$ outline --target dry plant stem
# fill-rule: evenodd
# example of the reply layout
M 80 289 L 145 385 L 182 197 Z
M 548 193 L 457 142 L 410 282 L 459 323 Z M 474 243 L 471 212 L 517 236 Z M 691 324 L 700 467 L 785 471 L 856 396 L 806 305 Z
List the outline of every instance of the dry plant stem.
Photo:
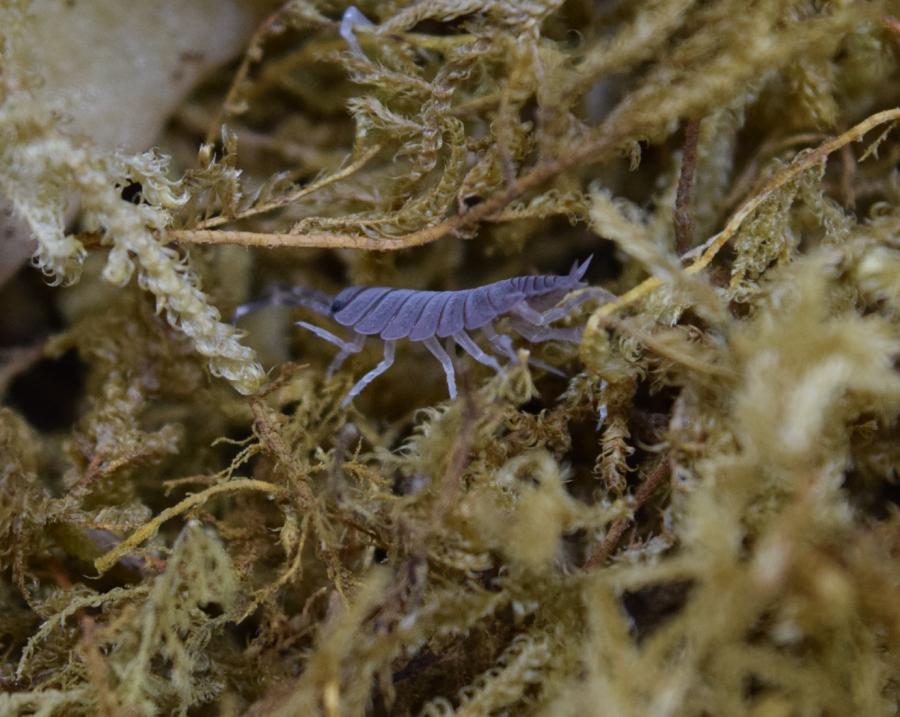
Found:
M 330 54 L 346 50 L 347 46 L 346 41 L 339 37 L 322 40 L 312 40 L 281 58 L 271 61 L 267 64 L 251 87 L 245 89 L 244 98 L 248 101 L 255 100 L 278 84 L 285 75 L 305 65 L 318 62 Z M 397 39 L 420 48 L 441 51 L 446 51 L 455 47 L 476 42 L 478 38 L 469 35 L 433 36 L 414 33 L 392 34 L 389 39 Z M 369 34 L 361 33 L 356 37 L 363 48 L 370 49 L 387 38 Z
M 506 191 L 496 194 L 462 214 L 458 214 L 436 224 L 397 238 L 373 238 L 357 235 L 319 233 L 315 234 L 290 234 L 249 232 L 243 231 L 173 230 L 166 232 L 166 240 L 202 244 L 239 244 L 245 246 L 276 248 L 280 247 L 301 248 L 342 248 L 373 251 L 393 251 L 420 246 L 436 241 L 454 232 L 471 226 L 489 218 L 501 210 L 520 195 L 540 185 L 557 174 L 574 165 L 588 161 L 596 161 L 602 154 L 613 150 L 620 143 L 616 137 L 607 137 L 553 160 L 538 165 L 511 185 Z
M 162 511 L 151 520 L 144 524 L 112 550 L 95 560 L 94 565 L 100 575 L 106 572 L 120 559 L 147 540 L 154 537 L 163 523 L 186 512 L 194 507 L 202 504 L 215 495 L 249 490 L 263 492 L 279 497 L 287 496 L 287 492 L 283 487 L 263 481 L 251 479 L 239 479 L 211 487 L 199 493 L 188 496 L 177 504 Z
M 80 652 L 88 671 L 91 683 L 96 687 L 98 714 L 112 717 L 122 712 L 121 706 L 117 703 L 110 682 L 108 668 L 96 639 L 96 623 L 89 615 L 79 614 L 78 619 L 82 634 Z
M 273 582 L 256 592 L 236 623 L 240 623 L 248 617 L 263 603 L 276 593 L 281 588 L 292 581 L 298 582 L 302 579 L 303 569 L 302 562 L 304 549 L 309 533 L 309 516 L 305 516 L 301 524 L 301 532 L 300 537 L 294 549 L 294 554 L 288 567 L 284 569 L 277 579 Z
M 361 236 L 322 233 L 297 235 L 289 234 L 277 234 L 242 231 L 180 230 L 169 231 L 166 235 L 166 240 L 198 244 L 237 244 L 248 247 L 281 248 L 341 248 L 374 251 L 394 251 L 428 244 L 441 238 L 451 231 L 462 226 L 461 222 L 452 221 L 439 224 L 396 239 L 377 239 Z
M 261 59 L 261 47 L 263 42 L 268 35 L 274 33 L 284 10 L 284 5 L 266 18 L 256 31 L 250 40 L 240 66 L 234 75 L 224 102 L 210 124 L 206 134 L 205 143 L 209 145 L 213 144 L 220 130 L 221 123 L 225 115 L 231 112 L 238 91 L 248 75 L 251 65 Z
M 728 222 L 723 230 L 714 236 L 707 242 L 701 255 L 684 270 L 689 274 L 695 274 L 706 268 L 720 251 L 737 232 L 744 221 L 767 199 L 776 191 L 827 158 L 831 154 L 852 142 L 860 140 L 868 131 L 880 125 L 900 119 L 900 107 L 874 114 L 840 135 L 822 144 L 817 148 L 797 158 L 783 171 L 771 178 L 760 191 L 741 205 Z M 662 281 L 656 277 L 650 277 L 615 300 L 600 307 L 590 318 L 585 334 L 586 342 L 598 330 L 603 318 L 639 300 L 661 285 Z
M 669 454 L 665 453 L 657 465 L 636 492 L 631 516 L 617 519 L 612 525 L 601 543 L 584 564 L 584 569 L 591 570 L 603 564 L 610 556 L 627 529 L 633 522 L 636 513 L 662 484 L 667 480 L 670 474 Z
M 381 145 L 375 145 L 368 149 L 352 163 L 341 169 L 291 193 L 258 205 L 232 216 L 216 216 L 197 224 L 197 229 L 210 229 L 224 224 L 253 216 L 280 208 L 320 190 L 336 182 L 347 178 L 355 173 L 367 164 L 381 149 Z
M 311 509 L 315 504 L 315 499 L 306 480 L 295 477 L 297 472 L 290 469 L 294 461 L 290 450 L 283 440 L 282 435 L 274 424 L 273 412 L 260 399 L 254 398 L 249 401 L 253 415 L 256 429 L 260 437 L 261 442 L 271 454 L 275 456 L 276 460 L 287 469 L 294 494 L 299 498 L 304 509 Z
M 469 463 L 471 450 L 474 443 L 476 426 L 479 413 L 476 401 L 463 374 L 463 390 L 462 394 L 463 404 L 461 421 L 463 421 L 449 457 L 448 465 L 441 484 L 439 500 L 435 507 L 432 518 L 431 525 L 438 525 L 447 513 L 451 511 L 457 502 L 461 491 L 461 483 L 463 475 Z
M 693 119 L 684 122 L 684 141 L 682 153 L 682 163 L 677 190 L 674 224 L 676 252 L 682 253 L 690 249 L 693 244 L 693 224 L 691 206 L 691 196 L 697 157 L 697 148 L 699 136 L 699 120 Z
M 727 211 L 738 205 L 740 200 L 747 195 L 755 188 L 754 184 L 761 184 L 758 180 L 758 174 L 762 163 L 769 160 L 777 153 L 798 145 L 810 144 L 822 141 L 827 136 L 820 133 L 802 133 L 763 144 L 734 182 L 732 187 L 722 201 L 723 210 Z
M 409 540 L 412 556 L 424 554 L 424 548 L 429 538 L 444 522 L 447 515 L 451 513 L 457 505 L 462 486 L 462 479 L 471 458 L 471 452 L 474 442 L 479 413 L 479 405 L 469 383 L 467 371 L 460 370 L 461 423 L 449 453 L 447 464 L 433 505 L 427 522 L 414 526 L 410 533 Z
M 277 425 L 277 413 L 258 398 L 250 398 L 251 411 L 254 417 L 254 430 L 265 450 L 275 459 L 276 465 L 280 467 L 289 487 L 279 493 L 288 498 L 293 504 L 298 513 L 311 516 L 313 532 L 320 537 L 327 533 L 326 523 L 310 484 L 306 473 L 296 460 Z M 323 558 L 331 573 L 335 588 L 342 598 L 346 600 L 346 591 L 339 578 L 339 565 L 333 551 L 323 548 Z
M 451 217 L 432 226 L 395 238 L 374 238 L 357 235 L 321 233 L 311 234 L 269 233 L 238 231 L 213 231 L 205 229 L 188 229 L 167 231 L 167 240 L 199 244 L 238 244 L 257 247 L 326 248 L 343 248 L 374 251 L 395 251 L 424 245 L 490 218 L 523 193 L 539 186 L 550 178 L 576 164 L 600 159 L 602 155 L 618 145 L 618 137 L 605 137 L 579 150 L 538 165 L 516 181 L 505 191 L 497 194 L 466 212 Z M 839 136 L 821 145 L 814 151 L 797 159 L 791 166 L 768 182 L 762 191 L 743 204 L 720 233 L 714 237 L 702 256 L 686 269 L 690 273 L 698 272 L 707 266 L 726 242 L 733 236 L 744 220 L 773 192 L 848 143 L 859 139 L 873 127 L 900 118 L 900 109 L 892 109 L 875 114 Z M 652 277 L 600 310 L 606 315 L 641 298 L 660 284 L 658 279 Z
M 278 84 L 282 77 L 304 65 L 319 61 L 324 55 L 342 50 L 347 46 L 342 37 L 333 39 L 310 42 L 281 58 L 268 62 L 253 85 L 245 90 L 245 100 L 253 101 Z
M 817 164 L 825 160 L 829 155 L 854 141 L 858 141 L 870 130 L 880 125 L 900 119 L 900 107 L 874 114 L 840 135 L 824 143 L 809 153 L 797 158 L 790 166 L 767 182 L 763 189 L 743 204 L 735 213 L 722 231 L 711 239 L 708 246 L 700 257 L 685 270 L 689 273 L 696 273 L 707 267 L 721 249 L 734 235 L 745 219 L 751 214 L 774 192 L 795 179 Z

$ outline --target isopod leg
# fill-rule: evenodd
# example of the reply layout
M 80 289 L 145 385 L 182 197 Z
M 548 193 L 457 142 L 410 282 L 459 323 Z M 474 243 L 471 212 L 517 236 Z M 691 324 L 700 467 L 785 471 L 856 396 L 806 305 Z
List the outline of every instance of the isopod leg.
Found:
M 510 324 L 513 329 L 523 337 L 532 343 L 539 343 L 549 341 L 559 341 L 577 343 L 581 340 L 582 330 L 580 327 L 564 328 L 559 328 L 544 326 L 534 326 L 525 322 L 512 320 Z
M 331 377 L 351 354 L 358 353 L 362 348 L 365 342 L 366 336 L 355 332 L 353 337 L 350 342 L 345 342 L 339 353 L 335 357 L 332 361 L 327 370 L 327 376 Z
M 337 346 L 343 350 L 349 346 L 349 343 L 327 330 L 304 321 L 300 321 L 294 324 L 308 330 L 320 338 L 329 342 Z
M 541 369 L 553 375 L 560 377 L 566 377 L 566 374 L 562 371 L 547 363 L 533 357 L 528 357 L 528 363 L 533 366 Z
M 518 361 L 518 356 L 512 344 L 512 339 L 507 335 L 497 333 L 491 325 L 487 325 L 482 329 L 491 344 L 510 359 L 514 363 Z M 536 358 L 529 356 L 528 361 L 530 365 L 534 366 L 554 375 L 565 377 L 564 373 L 552 366 Z
M 350 6 L 345 11 L 342 17 L 339 29 L 339 33 L 348 45 L 352 53 L 360 57 L 365 57 L 353 32 L 359 27 L 370 28 L 374 24 L 360 11 L 354 6 Z
M 494 357 L 486 354 L 468 334 L 464 331 L 460 331 L 452 336 L 459 346 L 477 361 L 492 368 L 499 373 L 503 371 L 503 369 Z
M 554 322 L 566 316 L 577 307 L 588 300 L 593 299 L 605 303 L 615 298 L 611 293 L 599 287 L 589 287 L 577 292 L 557 306 L 542 313 L 535 310 L 524 301 L 512 308 L 511 313 L 515 314 L 536 326 L 543 326 Z
M 339 368 L 349 355 L 359 352 L 362 348 L 366 337 L 361 334 L 355 333 L 351 341 L 346 341 L 327 330 L 304 321 L 299 321 L 296 325 L 308 330 L 320 338 L 329 342 L 337 346 L 340 350 L 329 366 L 326 374 L 330 377 Z
M 455 370 L 451 358 L 434 336 L 423 341 L 426 347 L 437 359 L 441 364 L 445 373 L 449 396 L 451 400 L 457 397 Z
M 498 333 L 491 324 L 482 327 L 482 331 L 492 346 L 512 361 L 516 362 L 518 358 L 512 343 L 512 339 L 507 335 Z
M 236 324 L 243 316 L 279 302 L 274 301 L 267 297 L 243 304 L 239 305 L 234 312 L 231 320 L 233 324 Z
M 389 369 L 394 362 L 395 346 L 395 342 L 391 341 L 386 341 L 383 360 L 374 368 L 366 374 L 353 386 L 348 394 L 341 402 L 341 407 L 345 407 L 349 405 L 355 397 L 361 393 L 369 383 Z

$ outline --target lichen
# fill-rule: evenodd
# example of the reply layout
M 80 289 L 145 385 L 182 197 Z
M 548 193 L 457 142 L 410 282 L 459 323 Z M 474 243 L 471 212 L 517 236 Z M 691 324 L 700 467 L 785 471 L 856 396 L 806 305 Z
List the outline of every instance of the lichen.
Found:
M 254 32 L 244 57 L 210 75 L 175 112 L 156 149 L 132 155 L 95 146 L 38 100 L 39 73 L 28 64 L 28 3 L 4 8 L 0 110 L 0 190 L 38 242 L 35 264 L 2 288 L 0 383 L 0 715 L 695 715 L 894 714 L 900 701 L 900 521 L 897 506 L 900 328 L 900 263 L 896 121 L 900 8 L 891 2 L 676 0 L 619 3 L 405 0 L 360 3 L 366 22 L 341 23 L 346 3 L 292 0 L 276 7 Z M 329 377 L 333 347 L 291 326 L 309 311 L 272 305 L 233 324 L 222 318 L 280 284 L 333 292 L 359 282 L 450 291 L 520 274 L 558 272 L 593 253 L 589 281 L 616 294 L 610 302 L 587 301 L 566 321 L 585 327 L 580 345 L 519 343 L 519 358 L 498 375 L 460 356 L 458 400 L 447 400 L 442 369 L 421 346 L 401 341 L 396 365 L 344 409 L 340 401 L 381 350 L 376 341 Z M 563 372 L 562 378 L 528 364 L 531 355 Z

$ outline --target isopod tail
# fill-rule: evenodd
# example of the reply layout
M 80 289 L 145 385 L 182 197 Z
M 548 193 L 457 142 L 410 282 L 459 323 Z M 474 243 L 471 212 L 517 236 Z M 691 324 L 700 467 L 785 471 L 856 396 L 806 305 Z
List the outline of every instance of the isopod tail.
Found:
M 306 308 L 324 316 L 330 315 L 330 308 L 333 298 L 324 292 L 306 287 L 297 287 L 275 286 L 267 290 L 265 294 L 257 300 L 243 304 L 237 307 L 232 318 L 232 322 L 237 322 L 241 317 L 265 307 L 275 305 L 293 306 Z
M 575 281 L 580 281 L 584 276 L 592 260 L 593 255 L 590 255 L 583 263 L 579 264 L 577 260 L 573 263 L 569 276 Z

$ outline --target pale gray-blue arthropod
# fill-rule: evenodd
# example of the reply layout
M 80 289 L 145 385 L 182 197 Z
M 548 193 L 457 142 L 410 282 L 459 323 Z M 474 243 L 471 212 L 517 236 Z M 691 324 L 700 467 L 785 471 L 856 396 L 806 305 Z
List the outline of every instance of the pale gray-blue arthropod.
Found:
M 493 348 L 515 362 L 517 358 L 511 337 L 495 331 L 493 321 L 508 316 L 510 328 L 532 343 L 555 340 L 578 342 L 581 328 L 553 328 L 550 324 L 564 317 L 580 304 L 591 298 L 609 299 L 611 295 L 603 289 L 589 288 L 582 279 L 591 261 L 590 257 L 582 263 L 575 262 L 569 274 L 513 277 L 476 288 L 454 291 L 430 291 L 385 287 L 354 286 L 340 291 L 329 304 L 320 292 L 300 289 L 275 291 L 269 298 L 240 307 L 236 317 L 265 304 L 276 303 L 303 306 L 330 317 L 339 324 L 352 330 L 351 338 L 346 340 L 323 328 L 304 321 L 297 324 L 341 349 L 327 370 L 332 375 L 350 355 L 361 351 L 367 338 L 376 336 L 384 340 L 384 357 L 378 365 L 359 379 L 341 403 L 345 407 L 372 381 L 387 370 L 394 361 L 396 340 L 404 339 L 422 343 L 442 365 L 451 399 L 457 396 L 455 372 L 448 350 L 455 343 L 476 360 L 499 372 L 503 370 L 495 357 L 483 350 L 467 332 L 480 330 Z M 555 373 L 559 371 L 533 359 L 535 365 Z M 567 299 L 567 294 L 582 289 Z M 445 340 L 446 349 L 439 340 Z
M 355 30 L 361 27 L 366 28 L 374 27 L 374 24 L 362 13 L 354 6 L 349 6 L 343 14 L 340 24 L 339 32 L 341 36 L 347 43 L 353 53 L 359 56 L 364 56 L 355 35 Z
M 324 292 L 315 289 L 304 287 L 292 287 L 280 285 L 272 287 L 258 300 L 238 306 L 232 317 L 232 321 L 236 322 L 242 317 L 261 308 L 274 305 L 298 306 L 307 308 L 324 315 L 328 315 L 333 298 Z

